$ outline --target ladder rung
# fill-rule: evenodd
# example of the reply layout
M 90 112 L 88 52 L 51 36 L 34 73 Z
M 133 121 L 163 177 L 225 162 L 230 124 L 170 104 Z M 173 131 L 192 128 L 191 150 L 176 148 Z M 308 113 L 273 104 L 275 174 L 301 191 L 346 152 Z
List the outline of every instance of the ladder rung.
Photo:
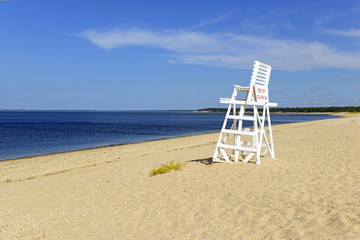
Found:
M 254 121 L 255 119 L 255 117 L 251 116 L 240 116 L 231 115 L 227 116 L 227 118 L 232 119 L 245 120 Z
M 223 129 L 222 132 L 225 133 L 236 134 L 241 135 L 239 134 L 248 135 L 254 135 L 258 134 L 256 132 L 246 131 L 235 130 L 227 129 Z
M 243 151 L 257 152 L 257 149 L 256 148 L 252 148 L 246 147 L 238 146 L 223 144 L 218 144 L 218 146 L 216 147 L 223 148 L 238 150 Z

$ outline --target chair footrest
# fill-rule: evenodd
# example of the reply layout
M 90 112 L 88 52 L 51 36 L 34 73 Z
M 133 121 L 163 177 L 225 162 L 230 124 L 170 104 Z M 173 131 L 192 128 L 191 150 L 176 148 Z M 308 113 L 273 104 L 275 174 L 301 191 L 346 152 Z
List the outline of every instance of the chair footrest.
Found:
M 223 133 L 227 133 L 241 135 L 257 135 L 257 132 L 249 131 L 232 130 L 230 129 L 223 129 L 222 131 Z

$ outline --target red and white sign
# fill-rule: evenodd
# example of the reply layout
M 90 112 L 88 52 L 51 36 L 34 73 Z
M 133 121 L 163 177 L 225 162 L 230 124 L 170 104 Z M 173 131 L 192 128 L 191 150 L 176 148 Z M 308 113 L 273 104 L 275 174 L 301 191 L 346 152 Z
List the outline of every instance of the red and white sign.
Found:
M 269 101 L 268 92 L 268 88 L 265 88 L 254 85 L 255 101 L 258 103 L 268 103 Z

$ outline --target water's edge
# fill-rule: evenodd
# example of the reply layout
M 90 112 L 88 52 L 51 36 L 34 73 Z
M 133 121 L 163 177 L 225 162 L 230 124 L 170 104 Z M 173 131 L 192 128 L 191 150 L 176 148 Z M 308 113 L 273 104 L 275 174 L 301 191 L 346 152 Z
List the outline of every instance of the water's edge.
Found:
M 0 159 L 0 163 L 3 162 L 14 161 L 24 159 L 34 158 L 42 156 L 49 156 L 59 154 L 84 151 L 98 149 L 102 149 L 112 147 L 128 145 L 144 143 L 164 140 L 171 139 L 188 137 L 195 136 L 204 135 L 208 134 L 219 133 L 221 129 L 218 129 L 220 130 L 204 132 L 188 134 L 184 134 L 171 137 L 164 137 L 156 138 L 148 140 L 140 141 L 134 141 L 125 143 L 113 144 L 105 145 L 101 145 L 94 147 L 88 147 L 82 148 L 66 151 L 58 151 L 50 153 L 42 154 L 37 154 L 20 157 L 11 158 L 5 159 Z M 327 118 L 316 120 L 306 121 L 300 122 L 298 123 L 308 122 L 312 122 L 326 120 L 330 119 L 343 118 L 343 116 L 341 116 L 333 114 L 325 114 L 331 118 Z M 271 124 L 274 125 L 279 125 L 294 124 L 290 122 L 288 123 L 281 123 Z M 313 113 L 308 113 L 306 113 L 310 115 Z

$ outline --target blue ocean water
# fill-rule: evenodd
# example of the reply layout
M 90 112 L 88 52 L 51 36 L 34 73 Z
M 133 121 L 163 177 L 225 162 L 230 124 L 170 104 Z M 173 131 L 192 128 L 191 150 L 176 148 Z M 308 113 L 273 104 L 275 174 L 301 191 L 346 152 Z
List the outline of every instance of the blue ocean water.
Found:
M 110 145 L 124 144 L 158 139 L 192 135 L 220 131 L 225 115 L 224 113 L 200 113 L 173 111 L 126 111 L 122 112 L 0 112 L 0 160 L 42 155 L 92 148 Z M 273 113 L 271 116 L 272 124 L 279 124 L 310 121 L 336 117 L 322 114 L 279 114 Z

